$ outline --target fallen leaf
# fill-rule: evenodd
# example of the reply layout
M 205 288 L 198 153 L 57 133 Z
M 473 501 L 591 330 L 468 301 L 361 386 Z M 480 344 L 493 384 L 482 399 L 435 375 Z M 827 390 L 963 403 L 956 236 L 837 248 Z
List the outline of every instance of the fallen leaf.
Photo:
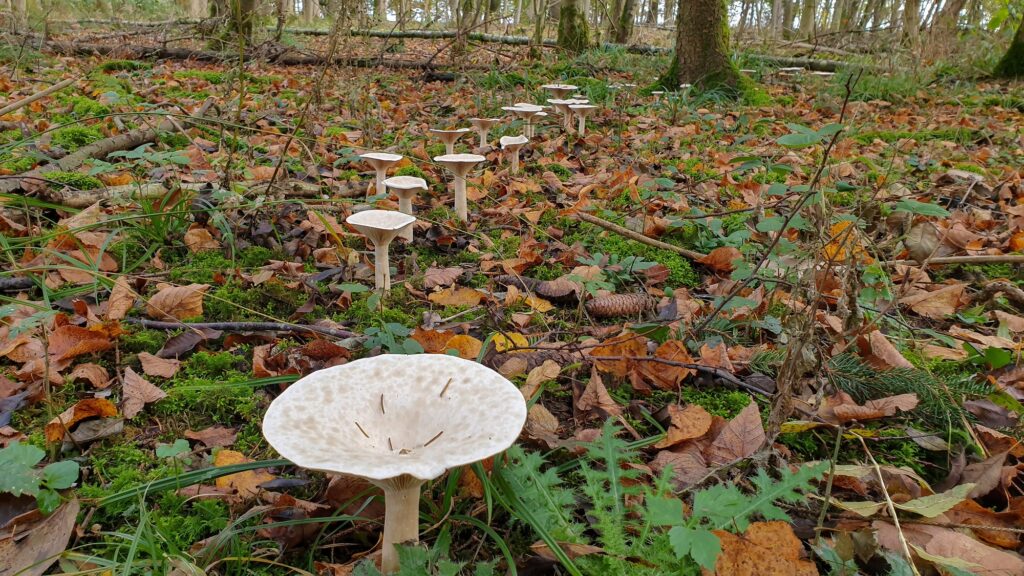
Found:
M 462 267 L 454 267 L 440 268 L 432 267 L 427 269 L 424 274 L 424 289 L 429 290 L 438 287 L 448 287 L 455 283 L 458 278 L 466 271 Z
M 575 559 L 584 556 L 604 553 L 604 549 L 596 546 L 585 544 L 562 542 L 556 544 L 570 559 Z M 530 549 L 539 556 L 551 561 L 557 561 L 557 557 L 546 543 L 539 541 L 530 546 Z
M 181 366 L 181 361 L 173 359 L 161 358 L 147 352 L 140 352 L 138 355 L 143 371 L 146 375 L 165 378 L 172 378 L 177 373 Z
M 919 401 L 916 394 L 909 393 L 878 399 L 869 400 L 862 406 L 852 403 L 839 404 L 832 407 L 836 423 L 843 423 L 855 420 L 861 421 L 893 416 L 899 411 L 906 412 L 912 410 L 917 406 Z
M 915 368 L 910 362 L 904 358 L 891 342 L 880 331 L 876 330 L 858 338 L 858 344 L 861 356 L 873 366 L 880 369 L 903 368 Z
M 256 469 L 223 476 L 216 479 L 215 484 L 220 489 L 232 489 L 241 499 L 246 500 L 257 497 L 262 490 L 259 486 L 264 483 L 274 480 L 276 477 L 263 469 Z M 221 448 L 216 454 L 213 462 L 214 466 L 220 467 L 253 462 L 240 452 Z
M 526 348 L 530 346 L 529 341 L 526 336 L 518 333 L 506 333 L 497 333 L 492 336 L 491 341 L 495 348 L 496 352 L 500 353 L 511 352 L 509 353 L 526 352 L 530 350 L 516 350 L 519 348 Z
M 106 369 L 99 365 L 91 363 L 84 363 L 76 366 L 69 376 L 73 381 L 84 380 L 88 381 L 94 388 L 103 389 L 110 385 L 110 378 Z
M 519 388 L 528 401 L 537 393 L 541 385 L 558 377 L 561 371 L 561 367 L 555 362 L 549 359 L 544 361 L 542 365 L 536 367 L 529 372 L 524 385 Z
M 712 466 L 721 466 L 752 455 L 760 449 L 766 438 L 757 403 L 751 402 L 735 417 L 727 423 L 705 452 L 708 464 Z
M 134 305 L 137 294 L 131 289 L 127 277 L 123 276 L 119 276 L 115 281 L 114 285 L 107 303 L 107 318 L 110 320 L 120 320 L 126 317 Z
M 97 417 L 112 417 L 117 415 L 117 407 L 108 400 L 100 398 L 87 398 L 81 400 L 50 421 L 45 428 L 45 435 L 48 442 L 57 442 L 63 439 L 66 430 L 71 430 L 76 424 L 85 419 Z
M 0 539 L 0 574 L 24 576 L 40 576 L 46 572 L 53 563 L 57 561 L 65 550 L 75 529 L 77 516 L 80 508 L 77 499 L 72 499 L 59 507 L 52 513 L 26 526 L 17 526 L 17 533 L 11 534 L 5 529 L 4 538 Z
M 713 533 L 720 539 L 721 551 L 716 561 L 714 575 L 719 576 L 817 576 L 818 571 L 814 562 L 803 558 L 803 545 L 794 533 L 790 523 L 778 521 L 769 522 L 753 522 L 741 536 L 724 530 L 714 530 Z
M 428 300 L 433 303 L 443 306 L 474 306 L 480 303 L 484 296 L 483 292 L 467 287 L 451 287 L 428 295 Z
M 454 335 L 450 332 L 416 327 L 409 336 L 421 345 L 426 353 L 442 353 L 446 352 L 445 345 Z
M 237 436 L 236 430 L 229 427 L 218 425 L 214 425 L 199 431 L 186 430 L 183 437 L 192 440 L 199 441 L 209 448 L 220 448 L 232 445 L 235 441 Z
M 669 404 L 667 408 L 671 423 L 664 439 L 655 444 L 655 448 L 665 448 L 673 446 L 681 442 L 701 437 L 711 429 L 712 417 L 702 406 L 692 404 L 683 408 L 675 404 Z
M 554 448 L 558 446 L 560 442 L 557 432 L 559 425 L 557 418 L 548 410 L 543 405 L 536 403 L 529 408 L 526 422 L 524 426 L 524 430 L 527 436 L 535 440 L 542 441 L 550 448 Z
M 214 238 L 208 229 L 198 224 L 193 224 L 184 235 L 183 241 L 188 250 L 193 253 L 211 250 L 218 250 L 221 246 L 220 242 Z
M 458 354 L 458 356 L 465 359 L 474 360 L 478 357 L 482 349 L 482 342 L 478 339 L 472 336 L 462 334 L 451 337 L 444 346 L 445 351 L 450 350 L 455 350 Z
M 731 273 L 735 268 L 735 261 L 742 259 L 742 255 L 738 249 L 733 247 L 719 247 L 714 249 L 698 261 L 699 262 L 708 266 L 715 272 L 720 274 Z
M 603 371 L 618 377 L 624 377 L 628 375 L 636 362 L 629 358 L 647 357 L 647 339 L 637 334 L 625 333 L 606 340 L 600 345 L 595 347 L 590 351 L 590 355 L 595 358 L 595 365 Z M 614 359 L 601 359 L 601 357 L 622 357 Z
M 203 312 L 203 297 L 210 286 L 205 284 L 191 284 L 187 286 L 167 286 L 160 290 L 149 299 L 146 306 L 146 312 L 151 318 L 163 320 L 168 318 L 180 320 L 201 316 Z
M 685 489 L 704 479 L 710 471 L 706 460 L 699 446 L 692 442 L 677 446 L 669 450 L 661 450 L 650 463 L 652 469 L 660 473 L 666 468 L 671 467 L 673 478 L 678 489 Z
M 597 367 L 592 367 L 591 377 L 586 387 L 575 403 L 576 408 L 583 413 L 589 413 L 596 410 L 602 417 L 617 416 L 621 415 L 622 407 L 615 402 L 611 397 L 602 381 Z
M 948 560 L 950 566 L 954 563 L 965 563 L 971 572 L 988 575 L 1011 576 L 1024 574 L 1024 560 L 1019 556 L 993 548 L 960 532 L 947 528 L 922 524 L 907 524 L 901 526 L 904 537 L 916 550 L 926 552 L 934 563 L 936 559 Z M 880 520 L 872 523 L 879 543 L 884 548 L 899 552 L 902 548 L 898 531 L 892 524 Z
M 933 319 L 941 319 L 955 313 L 960 307 L 964 299 L 965 284 L 953 284 L 934 291 L 915 294 L 899 299 L 900 304 L 907 306 L 919 315 Z
M 104 351 L 113 347 L 113 343 L 105 333 L 101 331 L 66 324 L 57 328 L 49 334 L 47 352 L 53 360 L 57 361 L 70 359 L 81 355 Z
M 122 411 L 126 419 L 134 418 L 143 408 L 147 404 L 155 402 L 167 396 L 165 392 L 146 380 L 129 367 L 124 371 L 122 397 Z

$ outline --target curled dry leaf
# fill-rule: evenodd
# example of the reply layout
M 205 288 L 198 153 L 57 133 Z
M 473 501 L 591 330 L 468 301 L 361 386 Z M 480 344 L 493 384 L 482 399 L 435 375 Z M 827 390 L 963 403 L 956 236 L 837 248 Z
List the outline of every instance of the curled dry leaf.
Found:
M 453 285 L 456 281 L 465 271 L 462 267 L 454 267 L 438 268 L 434 267 L 428 268 L 424 274 L 424 289 L 429 290 L 438 287 L 444 288 Z
M 45 428 L 45 435 L 48 442 L 57 442 L 63 439 L 66 430 L 70 430 L 81 421 L 89 418 L 102 417 L 112 417 L 117 415 L 117 407 L 108 400 L 100 398 L 87 398 L 81 400 L 50 421 Z
M 548 410 L 543 405 L 536 403 L 529 409 L 524 429 L 528 437 L 543 442 L 550 448 L 556 448 L 560 443 L 560 439 L 557 433 L 559 427 L 559 423 L 556 417 Z
M 109 386 L 110 382 L 109 374 L 105 368 L 96 364 L 90 363 L 84 363 L 76 366 L 70 375 L 72 381 L 84 380 L 89 382 L 94 388 L 103 389 Z
M 675 404 L 671 404 L 666 407 L 670 417 L 670 426 L 664 439 L 655 444 L 655 448 L 665 448 L 673 446 L 681 442 L 701 437 L 711 429 L 712 417 L 704 408 L 698 405 L 689 405 L 684 408 Z
M 277 477 L 262 469 L 249 470 L 217 478 L 215 484 L 217 488 L 234 490 L 240 500 L 247 500 L 257 497 L 261 491 L 260 485 L 275 479 Z M 251 462 L 254 461 L 246 457 L 241 453 L 233 450 L 221 449 L 215 454 L 213 465 L 220 467 Z
M 827 421 L 835 423 L 844 423 L 852 421 L 864 421 L 892 416 L 901 411 L 905 412 L 915 409 L 919 402 L 918 397 L 912 393 L 904 394 L 878 399 L 868 400 L 863 406 L 859 405 L 848 394 L 841 392 L 826 400 L 826 408 L 819 412 L 820 416 Z
M 966 302 L 964 295 L 966 284 L 952 284 L 930 292 L 924 291 L 899 299 L 900 304 L 907 306 L 919 315 L 933 319 L 941 319 L 954 313 Z
M 912 364 L 907 360 L 901 354 L 881 331 L 876 330 L 858 338 L 857 342 L 861 356 L 871 365 L 879 369 L 906 368 L 915 368 Z
M 618 377 L 624 377 L 628 375 L 636 362 L 628 358 L 635 357 L 647 357 L 647 339 L 637 334 L 624 333 L 604 341 L 601 345 L 593 348 L 589 354 L 595 359 L 595 365 L 601 370 Z M 600 359 L 603 357 L 623 357 L 620 359 Z
M 641 374 L 657 387 L 664 390 L 675 390 L 683 380 L 696 372 L 694 369 L 653 361 L 638 362 Z M 683 342 L 678 340 L 669 340 L 660 345 L 656 350 L 654 356 L 671 362 L 692 363 L 694 362 Z
M 999 550 L 952 529 L 922 524 L 907 524 L 901 526 L 904 537 L 918 556 L 932 563 L 955 567 L 975 573 L 997 576 L 1007 576 L 1024 574 L 1024 561 L 1020 556 Z M 899 552 L 902 548 L 897 527 L 887 522 L 878 520 L 872 523 L 879 543 L 884 548 Z
M 41 516 L 36 520 L 26 525 L 17 526 L 17 532 L 12 534 L 6 532 L 0 540 L 0 575 L 42 576 L 65 550 L 74 531 L 77 517 L 80 507 L 77 499 L 71 499 L 48 516 Z
M 699 446 L 691 442 L 689 442 L 668 450 L 661 450 L 650 463 L 652 469 L 659 473 L 667 467 L 671 467 L 672 472 L 677 488 L 681 489 L 689 487 L 704 479 L 710 470 L 706 460 Z
M 467 287 L 451 287 L 428 295 L 428 300 L 433 303 L 443 306 L 474 306 L 480 303 L 484 296 L 483 292 Z
M 219 425 L 215 425 L 198 431 L 187 430 L 184 434 L 185 438 L 198 441 L 202 443 L 209 448 L 219 448 L 232 445 L 236 441 L 237 433 L 235 429 Z
M 720 274 L 731 273 L 735 268 L 735 261 L 742 259 L 742 255 L 739 250 L 733 247 L 719 247 L 714 249 L 698 261 L 712 269 L 716 273 Z
M 724 426 L 705 452 L 709 466 L 716 466 L 725 465 L 750 456 L 759 450 L 767 438 L 763 427 L 757 403 L 752 402 Z
M 444 351 L 451 350 L 455 350 L 460 358 L 475 360 L 479 355 L 482 349 L 482 342 L 478 339 L 469 335 L 460 334 L 451 337 L 444 345 Z
M 608 392 L 601 378 L 596 366 L 592 368 L 590 381 L 575 403 L 575 407 L 582 413 L 587 414 L 596 411 L 603 418 L 622 415 L 622 407 L 615 402 Z
M 137 355 L 145 375 L 166 378 L 172 378 L 177 373 L 181 366 L 181 361 L 174 359 L 161 358 L 147 352 L 142 352 Z
M 53 360 L 57 361 L 70 359 L 81 355 L 104 351 L 113 347 L 113 343 L 104 330 L 95 330 L 66 324 L 59 327 L 50 333 L 48 340 L 48 353 Z
M 165 392 L 146 380 L 129 367 L 125 369 L 123 380 L 123 393 L 122 410 L 124 417 L 130 419 L 137 415 L 145 405 L 159 400 L 167 396 Z
M 120 320 L 125 318 L 134 305 L 136 298 L 136 294 L 129 284 L 128 278 L 124 276 L 119 276 L 115 281 L 113 288 L 107 302 L 107 318 L 110 320 Z
M 214 238 L 208 229 L 198 224 L 193 224 L 185 234 L 183 240 L 189 251 L 194 253 L 199 252 L 219 249 L 221 246 L 220 242 Z
M 181 320 L 194 317 L 201 316 L 203 312 L 203 298 L 210 286 L 205 284 L 191 284 L 187 286 L 165 286 L 150 298 L 146 306 L 147 315 L 155 319 L 174 319 Z
M 528 373 L 526 381 L 520 389 L 526 399 L 530 400 L 545 382 L 553 380 L 558 377 L 561 371 L 560 365 L 552 360 L 545 360 L 542 365 L 535 367 Z

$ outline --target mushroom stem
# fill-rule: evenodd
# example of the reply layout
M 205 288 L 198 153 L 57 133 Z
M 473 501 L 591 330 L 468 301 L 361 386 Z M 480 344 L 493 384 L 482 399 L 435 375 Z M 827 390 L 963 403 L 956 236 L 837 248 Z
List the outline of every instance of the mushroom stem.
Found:
M 566 105 L 563 115 L 563 127 L 565 132 L 571 132 L 572 112 Z
M 484 128 L 479 128 L 478 132 L 480 140 L 480 147 L 483 148 L 488 146 L 488 129 Z
M 412 200 L 411 196 L 401 195 L 399 198 L 399 211 L 405 214 L 413 215 L 413 211 Z M 398 236 L 410 242 L 413 240 L 414 226 L 410 225 Z
M 419 506 L 421 486 L 422 482 L 416 479 L 409 478 L 410 482 L 389 486 L 384 484 L 383 488 L 385 497 L 385 515 L 382 554 L 382 573 L 386 575 L 398 572 L 399 568 L 399 558 L 396 545 L 408 542 L 417 542 L 419 530 Z
M 525 120 L 525 125 L 524 132 L 526 136 L 531 138 L 534 136 L 532 120 L 532 117 Z
M 390 264 L 388 247 L 389 243 L 379 243 L 375 245 L 375 288 L 384 292 L 390 291 Z
M 457 214 L 460 220 L 464 222 L 468 222 L 468 207 L 467 202 L 466 179 L 464 174 L 455 174 L 454 180 L 455 194 L 455 205 Z
M 584 115 L 578 113 L 578 136 L 582 138 L 585 134 L 585 121 L 586 119 Z
M 383 195 L 387 193 L 387 188 L 384 182 L 387 177 L 386 173 L 388 169 L 385 167 L 381 167 L 376 169 L 376 195 Z
M 446 142 L 445 141 L 446 154 L 450 155 L 455 153 L 454 152 L 455 140 L 450 140 Z
M 513 174 L 517 174 L 519 170 L 519 149 L 510 149 L 511 155 L 511 165 L 510 172 Z

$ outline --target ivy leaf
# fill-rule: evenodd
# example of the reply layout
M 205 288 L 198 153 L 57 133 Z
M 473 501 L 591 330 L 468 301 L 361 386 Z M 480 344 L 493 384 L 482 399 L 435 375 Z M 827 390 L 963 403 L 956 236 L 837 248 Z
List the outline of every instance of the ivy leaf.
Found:
M 55 490 L 70 488 L 78 478 L 79 472 L 79 466 L 77 462 L 70 460 L 66 460 L 50 464 L 43 469 L 43 482 L 49 488 Z

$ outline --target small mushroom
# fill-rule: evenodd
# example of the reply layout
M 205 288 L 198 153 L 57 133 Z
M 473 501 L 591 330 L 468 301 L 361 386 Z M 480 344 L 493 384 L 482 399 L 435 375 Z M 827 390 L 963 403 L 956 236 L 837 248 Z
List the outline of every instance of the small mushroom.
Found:
M 504 451 L 518 438 L 526 419 L 527 407 L 519 389 L 495 371 L 475 362 L 444 354 L 404 355 L 384 354 L 313 372 L 292 384 L 272 402 L 262 422 L 263 433 L 270 445 L 284 457 L 303 468 L 364 478 L 384 490 L 385 512 L 381 567 L 384 574 L 394 574 L 400 568 L 397 544 L 418 541 L 420 492 L 423 482 L 437 478 L 450 468 L 472 464 Z
M 417 220 L 413 216 L 395 211 L 371 209 L 351 214 L 345 221 L 364 235 L 374 244 L 375 254 L 375 289 L 385 292 L 390 291 L 390 265 L 388 248 L 393 239 L 405 229 L 410 227 Z
M 395 191 L 399 199 L 399 211 L 404 214 L 413 215 L 413 209 L 412 200 L 420 190 L 424 191 L 428 190 L 426 182 L 423 178 L 408 176 L 395 176 L 384 181 L 387 187 Z M 403 230 L 400 236 L 407 241 L 413 241 L 413 226 L 410 226 Z
M 664 91 L 652 91 L 651 94 L 655 96 L 655 100 L 660 102 L 661 98 L 665 93 Z
M 511 157 L 511 161 L 510 173 L 515 174 L 519 172 L 519 151 L 530 140 L 525 136 L 522 135 L 518 136 L 504 136 L 500 138 L 499 142 L 502 149 L 510 151 Z
M 541 86 L 541 88 L 550 92 L 555 99 L 564 99 L 574 91 L 578 89 L 578 86 L 567 84 L 547 84 Z
M 454 154 L 454 148 L 455 142 L 465 134 L 471 131 L 468 127 L 450 130 L 430 129 L 429 132 L 439 138 L 444 144 L 448 155 Z
M 404 156 L 396 154 L 375 152 L 360 154 L 360 158 L 364 159 L 376 172 L 376 194 L 381 195 L 386 194 L 386 187 L 384 183 L 386 176 L 387 169 L 394 164 L 402 160 Z
M 482 148 L 488 146 L 488 135 L 489 129 L 501 121 L 499 118 L 470 118 L 469 121 L 478 133 L 480 138 L 479 146 Z
M 563 130 L 567 132 L 571 131 L 571 124 L 572 114 L 569 105 L 574 102 L 573 100 L 557 99 L 548 99 L 547 102 L 558 112 L 563 115 Z
M 582 137 L 585 135 L 585 121 L 587 116 L 597 109 L 597 106 L 588 104 L 573 104 L 568 107 L 578 118 L 578 124 L 577 131 L 579 136 Z
M 459 219 L 464 222 L 468 222 L 468 212 L 465 175 L 478 163 L 487 160 L 484 156 L 473 154 L 448 154 L 434 157 L 434 160 L 452 172 L 454 176 L 455 198 L 455 207 Z
M 533 129 L 532 120 L 534 116 L 543 111 L 543 107 L 525 103 L 518 103 L 513 106 L 507 107 L 503 107 L 502 110 L 511 112 L 523 121 L 525 125 L 524 131 L 524 135 L 532 138 L 534 134 Z

